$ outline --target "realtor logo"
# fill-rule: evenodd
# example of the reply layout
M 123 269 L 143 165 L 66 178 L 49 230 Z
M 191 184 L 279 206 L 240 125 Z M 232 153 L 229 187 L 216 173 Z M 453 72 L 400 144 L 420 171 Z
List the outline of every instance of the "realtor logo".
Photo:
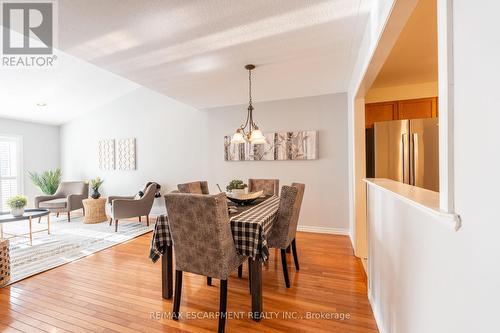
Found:
M 0 2 L 2 11 L 1 15 L 2 23 L 2 66 L 11 67 L 52 67 L 57 58 L 54 54 L 54 25 L 55 21 L 54 8 L 54 4 L 51 0 L 45 1 L 31 0 L 31 2 L 24 2 L 8 0 Z
M 2 4 L 3 40 L 3 54 L 52 54 L 53 40 L 53 3 L 13 3 L 7 2 Z M 22 38 L 13 34 L 17 33 L 22 33 Z

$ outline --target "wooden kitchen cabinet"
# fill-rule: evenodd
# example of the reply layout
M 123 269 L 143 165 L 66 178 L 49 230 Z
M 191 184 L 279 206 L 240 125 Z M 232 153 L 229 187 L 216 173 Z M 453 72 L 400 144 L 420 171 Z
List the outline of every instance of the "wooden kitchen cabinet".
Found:
M 375 122 L 388 121 L 396 119 L 398 110 L 398 106 L 397 102 L 382 102 L 378 103 L 370 103 L 365 105 L 365 128 L 373 128 L 373 123 Z
M 365 104 L 365 128 L 373 128 L 373 123 L 376 122 L 395 120 L 427 118 L 433 118 L 438 117 L 438 112 L 437 97 L 431 97 L 429 98 L 425 98 L 405 100 L 371 103 Z
M 437 98 L 427 98 L 407 100 L 398 101 L 398 119 L 410 119 L 429 118 L 433 118 L 437 117 Z

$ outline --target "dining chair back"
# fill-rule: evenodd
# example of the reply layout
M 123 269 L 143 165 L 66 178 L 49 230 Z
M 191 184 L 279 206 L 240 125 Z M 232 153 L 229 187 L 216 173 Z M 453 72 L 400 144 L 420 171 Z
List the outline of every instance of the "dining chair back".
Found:
M 230 227 L 227 205 L 227 200 L 225 194 L 208 195 L 177 193 L 170 193 L 165 195 L 165 201 L 168 214 L 169 225 L 174 244 L 176 263 L 176 269 L 206 276 L 222 279 L 226 279 L 236 267 L 233 263 L 240 262 L 237 254 Z
M 204 194 L 209 194 L 208 182 L 206 181 L 194 181 L 196 182 L 191 182 L 177 185 L 178 189 L 181 193 Z
M 279 179 L 249 179 L 248 182 L 248 191 L 250 192 L 254 192 L 262 190 L 264 195 L 278 195 L 279 193 Z
M 286 251 L 291 246 L 293 254 L 296 270 L 299 270 L 299 265 L 296 247 L 296 241 L 295 239 L 302 201 L 306 185 L 298 183 L 292 183 L 292 186 L 283 186 L 281 190 L 280 202 L 278 212 L 277 218 L 270 232 L 268 239 L 269 247 L 281 249 L 281 257 L 286 287 L 289 289 L 290 285 L 286 260 Z
M 273 225 L 269 238 L 269 242 L 272 247 L 281 248 L 287 248 L 295 237 L 299 218 L 300 211 L 304 193 L 305 185 L 303 184 L 293 183 L 292 186 L 283 186 L 281 190 L 280 202 L 276 221 Z
M 227 294 L 227 280 L 230 275 L 246 258 L 237 254 L 230 227 L 226 196 L 222 193 L 215 195 L 176 193 L 165 194 L 165 200 L 168 216 L 170 232 L 172 238 L 175 256 L 176 281 L 174 299 L 173 318 L 178 320 L 182 285 L 182 272 L 188 272 L 206 276 L 211 279 L 213 277 L 221 280 L 219 318 L 219 332 L 224 332 L 226 312 Z

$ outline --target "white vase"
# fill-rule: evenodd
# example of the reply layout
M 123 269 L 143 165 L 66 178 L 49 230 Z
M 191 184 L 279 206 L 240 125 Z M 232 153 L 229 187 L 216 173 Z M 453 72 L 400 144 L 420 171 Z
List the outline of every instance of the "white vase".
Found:
M 232 189 L 231 193 L 234 195 L 242 195 L 246 193 L 246 189 Z
M 14 217 L 18 217 L 23 215 L 25 210 L 25 208 L 23 207 L 21 208 L 13 208 L 11 209 L 11 213 Z

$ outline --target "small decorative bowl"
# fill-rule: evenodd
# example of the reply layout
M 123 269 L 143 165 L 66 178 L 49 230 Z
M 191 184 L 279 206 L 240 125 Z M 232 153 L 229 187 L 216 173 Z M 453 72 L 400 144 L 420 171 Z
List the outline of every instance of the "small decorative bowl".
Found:
M 263 195 L 263 191 L 256 191 L 258 192 L 244 193 L 226 193 L 227 198 L 233 202 L 237 204 L 242 205 L 248 204 L 254 201 Z

